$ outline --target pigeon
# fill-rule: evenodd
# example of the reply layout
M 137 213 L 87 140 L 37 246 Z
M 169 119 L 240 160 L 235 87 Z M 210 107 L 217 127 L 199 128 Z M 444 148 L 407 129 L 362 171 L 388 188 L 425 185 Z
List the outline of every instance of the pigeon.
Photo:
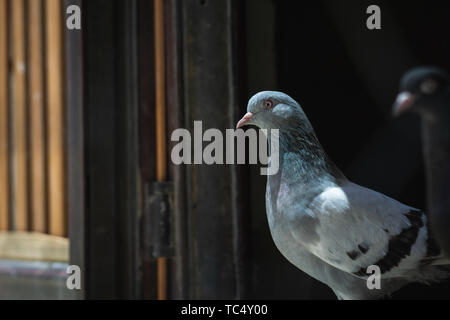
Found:
M 267 176 L 266 195 L 266 212 L 271 235 L 277 248 L 288 261 L 307 274 L 330 287 L 339 299 L 378 299 L 388 296 L 406 284 L 413 282 L 429 283 L 445 279 L 450 273 L 443 265 L 447 262 L 428 232 L 427 218 L 422 211 L 403 204 L 382 194 L 349 181 L 331 160 L 319 142 L 312 126 L 300 105 L 285 93 L 273 91 L 264 91 L 256 94 L 249 100 L 246 115 L 237 123 L 237 129 L 247 125 L 253 125 L 268 132 L 278 129 L 279 169 L 275 174 Z M 378 287 L 369 286 L 373 266 L 378 269 L 380 283 Z M 275 159 L 270 159 L 269 164 Z
M 414 112 L 420 115 L 422 128 L 422 146 L 426 173 L 428 209 L 431 228 L 438 243 L 446 254 L 450 254 L 450 90 L 449 75 L 442 70 L 435 67 L 417 67 L 405 72 L 400 83 L 400 91 L 393 108 L 394 115 L 399 115 L 408 112 Z

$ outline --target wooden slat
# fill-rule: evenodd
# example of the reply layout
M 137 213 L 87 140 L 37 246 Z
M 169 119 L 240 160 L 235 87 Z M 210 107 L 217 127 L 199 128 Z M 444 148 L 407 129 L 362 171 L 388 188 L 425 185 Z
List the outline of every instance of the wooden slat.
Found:
M 54 235 L 63 236 L 67 234 L 66 229 L 65 182 L 64 157 L 64 114 L 62 85 L 63 81 L 62 46 L 62 8 L 60 0 L 46 0 L 46 22 L 47 84 L 47 97 L 48 105 L 47 112 L 48 134 L 48 151 L 49 193 L 49 232 Z
M 42 20 L 42 0 L 28 0 L 28 35 L 29 43 L 28 48 L 29 82 L 28 86 L 30 119 L 30 135 L 31 169 L 31 227 L 33 231 L 46 232 L 46 217 L 45 213 L 46 209 L 45 178 L 45 147 L 44 124 L 44 103 L 43 80 L 43 62 L 42 51 L 43 47 Z
M 0 230 L 5 230 L 9 229 L 10 196 L 9 189 L 9 134 L 8 125 L 9 113 L 8 108 L 9 104 L 8 91 L 8 39 L 7 35 L 8 25 L 7 0 L 0 0 Z
M 13 162 L 14 174 L 13 193 L 14 205 L 15 227 L 16 230 L 24 231 L 28 230 L 29 224 L 29 210 L 27 182 L 28 171 L 27 160 L 27 121 L 26 98 L 26 66 L 25 55 L 24 0 L 15 0 L 10 2 L 12 13 L 12 32 L 13 54 L 13 135 L 12 149 L 13 151 Z
M 163 181 L 166 179 L 167 168 L 166 149 L 167 144 L 166 133 L 166 125 L 165 86 L 165 46 L 164 23 L 164 9 L 163 0 L 154 0 L 154 15 L 155 49 L 155 66 L 156 88 L 156 147 L 157 159 L 156 163 L 157 171 L 157 181 Z M 167 299 L 167 262 L 166 258 L 158 258 L 157 264 L 158 280 L 158 299 L 160 300 Z

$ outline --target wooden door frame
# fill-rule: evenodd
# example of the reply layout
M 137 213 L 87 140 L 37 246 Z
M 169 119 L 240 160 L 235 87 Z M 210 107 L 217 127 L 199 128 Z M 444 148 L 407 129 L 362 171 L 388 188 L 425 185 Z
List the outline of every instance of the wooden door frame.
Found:
M 66 58 L 68 163 L 68 207 L 69 217 L 70 263 L 81 267 L 83 284 L 78 298 L 97 299 L 139 298 L 140 288 L 138 225 L 140 201 L 138 146 L 138 101 L 137 0 L 107 0 L 71 1 L 65 0 L 65 5 L 72 4 L 80 5 L 82 10 L 82 31 L 66 30 Z

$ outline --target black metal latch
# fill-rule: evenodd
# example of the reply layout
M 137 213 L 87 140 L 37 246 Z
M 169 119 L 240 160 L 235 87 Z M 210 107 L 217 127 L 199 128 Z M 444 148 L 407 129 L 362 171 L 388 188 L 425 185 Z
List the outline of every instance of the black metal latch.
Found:
M 170 257 L 174 255 L 173 236 L 173 183 L 169 182 L 155 182 L 148 185 L 146 192 L 145 213 L 145 235 L 144 235 L 146 244 L 145 247 L 146 251 L 154 258 L 163 257 Z

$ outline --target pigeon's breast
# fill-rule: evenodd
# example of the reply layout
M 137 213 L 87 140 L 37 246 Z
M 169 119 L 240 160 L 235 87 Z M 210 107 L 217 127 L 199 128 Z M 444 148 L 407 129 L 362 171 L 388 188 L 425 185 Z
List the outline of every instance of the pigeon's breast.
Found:
M 323 282 L 325 277 L 321 272 L 320 268 L 318 269 L 312 262 L 316 260 L 317 258 L 311 254 L 308 250 L 295 239 L 290 232 L 286 221 L 278 221 L 269 226 L 273 240 L 277 248 L 280 252 L 288 261 L 307 274 Z
M 315 220 L 307 214 L 299 214 L 297 217 L 293 212 L 289 212 L 289 209 L 298 212 L 302 210 L 299 205 L 298 200 L 294 202 L 294 198 L 290 197 L 291 191 L 289 187 L 282 184 L 276 187 L 275 191 L 273 184 L 268 183 L 266 195 L 266 208 L 269 226 L 274 243 L 283 256 L 298 268 L 312 276 L 318 278 L 319 280 L 323 278 L 318 272 L 317 268 L 310 265 L 311 258 L 312 254 L 303 246 L 301 241 L 292 234 L 292 224 L 299 223 L 304 229 L 314 230 Z M 305 232 L 303 241 L 314 241 L 313 233 Z

